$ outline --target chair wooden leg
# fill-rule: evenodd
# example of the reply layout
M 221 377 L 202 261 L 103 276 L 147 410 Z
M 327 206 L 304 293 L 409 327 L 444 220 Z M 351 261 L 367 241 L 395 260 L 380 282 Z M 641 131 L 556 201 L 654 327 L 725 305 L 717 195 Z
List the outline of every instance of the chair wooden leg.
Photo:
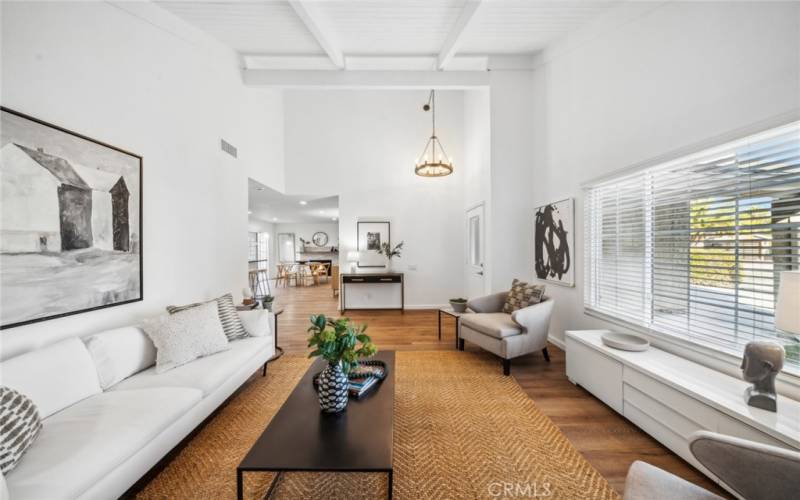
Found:
M 511 363 L 509 359 L 503 359 L 503 374 L 506 376 L 510 375 L 510 369 Z
M 549 363 L 550 362 L 550 358 L 549 353 L 547 348 L 546 346 L 543 350 L 542 348 L 542 352 L 546 361 L 547 362 Z
M 267 363 L 265 362 L 263 366 L 262 373 L 262 377 L 264 377 L 266 376 L 267 368 Z

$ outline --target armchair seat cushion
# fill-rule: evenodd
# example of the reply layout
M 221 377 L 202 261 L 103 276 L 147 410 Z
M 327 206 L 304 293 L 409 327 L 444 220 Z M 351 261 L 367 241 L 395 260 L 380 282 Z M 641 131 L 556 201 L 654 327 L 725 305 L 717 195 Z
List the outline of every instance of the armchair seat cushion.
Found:
M 511 336 L 520 335 L 523 331 L 522 327 L 513 321 L 511 314 L 501 313 L 480 313 L 463 315 L 460 320 L 462 327 L 467 327 L 484 334 L 498 339 L 502 339 Z

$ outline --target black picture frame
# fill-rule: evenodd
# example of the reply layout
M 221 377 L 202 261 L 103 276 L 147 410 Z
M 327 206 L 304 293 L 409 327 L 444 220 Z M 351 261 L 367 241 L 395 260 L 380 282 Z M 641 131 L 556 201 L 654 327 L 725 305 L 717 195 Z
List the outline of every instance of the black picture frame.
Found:
M 390 221 L 377 221 L 365 220 L 363 221 L 357 221 L 357 250 L 359 253 L 359 260 L 356 265 L 360 268 L 381 268 L 385 267 L 384 263 L 378 258 L 380 257 L 377 253 L 375 258 L 366 252 L 373 252 L 376 248 L 367 248 L 367 240 L 370 228 L 378 230 L 380 235 L 385 228 L 386 240 L 391 246 Z M 382 238 L 377 241 L 377 246 L 383 243 Z
M 5 324 L 0 316 L 0 331 L 12 328 L 75 315 L 97 310 L 143 301 L 144 297 L 143 260 L 144 251 L 143 222 L 143 190 L 144 186 L 143 169 L 143 160 L 142 156 L 71 130 L 4 106 L 0 106 L 0 114 L 6 113 L 31 122 L 77 138 L 131 157 L 138 163 L 138 211 L 138 229 L 136 245 L 138 246 L 138 262 L 139 266 L 138 279 L 139 283 L 138 292 L 138 297 L 131 299 L 117 301 L 102 305 L 84 308 L 66 312 L 53 314 Z

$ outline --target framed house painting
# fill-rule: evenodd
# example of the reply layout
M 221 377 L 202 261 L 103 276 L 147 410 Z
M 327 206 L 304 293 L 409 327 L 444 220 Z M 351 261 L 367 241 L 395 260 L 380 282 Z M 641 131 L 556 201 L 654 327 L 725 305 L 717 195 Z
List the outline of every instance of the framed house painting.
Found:
M 534 270 L 537 278 L 563 286 L 574 286 L 574 199 L 569 198 L 538 207 L 535 212 L 534 231 Z
M 359 253 L 358 267 L 362 268 L 377 267 L 385 267 L 385 258 L 378 253 L 382 243 L 390 243 L 390 223 L 387 221 L 375 222 L 359 221 L 357 224 L 357 249 Z
M 0 186 L 2 190 L 0 228 L 0 330 L 26 324 L 142 300 L 143 296 L 142 237 L 142 157 L 6 108 L 0 108 Z

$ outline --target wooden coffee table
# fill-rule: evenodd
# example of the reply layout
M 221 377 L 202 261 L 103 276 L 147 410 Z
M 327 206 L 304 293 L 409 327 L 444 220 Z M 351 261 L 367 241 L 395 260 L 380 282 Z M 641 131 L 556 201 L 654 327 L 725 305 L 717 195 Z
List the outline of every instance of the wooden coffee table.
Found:
M 237 468 L 237 499 L 243 499 L 243 472 L 278 472 L 264 498 L 269 498 L 278 482 L 280 473 L 288 471 L 337 472 L 371 472 L 388 474 L 388 498 L 392 499 L 393 471 L 392 465 L 393 445 L 393 424 L 395 352 L 378 352 L 374 358 L 384 361 L 387 366 L 388 375 L 375 390 L 358 400 L 351 398 L 345 411 L 338 414 L 325 414 L 320 411 L 312 377 L 326 366 L 324 360 L 318 358 L 311 366 Z

